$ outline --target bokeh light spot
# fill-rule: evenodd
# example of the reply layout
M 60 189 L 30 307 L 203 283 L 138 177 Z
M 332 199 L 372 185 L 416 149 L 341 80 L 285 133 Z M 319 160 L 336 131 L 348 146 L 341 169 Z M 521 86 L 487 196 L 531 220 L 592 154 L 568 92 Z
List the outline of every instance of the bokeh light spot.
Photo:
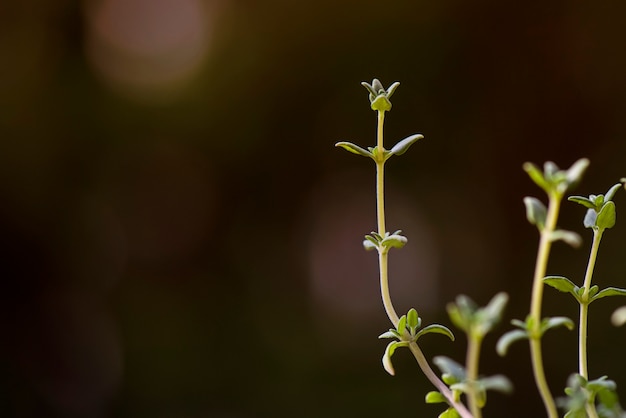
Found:
M 88 58 L 96 71 L 110 87 L 122 94 L 135 98 L 153 100 L 171 97 L 189 82 L 201 68 L 209 47 L 213 15 L 205 3 L 200 0 L 105 0 L 98 2 L 89 2 L 86 6 L 87 40 L 86 45 Z

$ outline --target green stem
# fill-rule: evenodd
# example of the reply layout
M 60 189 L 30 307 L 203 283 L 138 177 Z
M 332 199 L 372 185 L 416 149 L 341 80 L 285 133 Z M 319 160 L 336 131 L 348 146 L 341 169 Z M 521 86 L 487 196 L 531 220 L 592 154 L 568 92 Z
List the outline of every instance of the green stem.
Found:
M 533 283 L 530 318 L 532 319 L 532 328 L 529 340 L 533 370 L 534 376 L 538 390 L 543 401 L 549 418 L 558 418 L 558 415 L 555 403 L 546 380 L 542 356 L 540 323 L 541 325 L 541 311 L 544 285 L 543 280 L 546 270 L 552 242 L 552 234 L 555 230 L 559 212 L 562 194 L 552 193 L 549 196 L 549 204 L 546 221 L 545 225 L 541 232 L 540 241 L 536 262 Z
M 456 410 L 462 418 L 477 418 L 478 416 L 474 415 L 461 403 L 457 401 L 449 388 L 439 379 L 430 366 L 419 346 L 414 342 L 410 342 L 409 347 L 423 373 L 435 387 L 447 400 L 450 406 L 456 409 Z
M 588 418 L 599 418 L 599 417 L 594 404 L 592 403 L 587 403 L 585 408 L 588 415 Z
M 378 157 L 376 158 L 377 176 L 377 185 L 376 190 L 378 233 L 384 237 L 386 232 L 385 225 L 384 196 L 384 157 L 383 136 L 384 111 L 378 111 L 378 118 L 377 141 L 377 151 Z M 440 380 L 430 366 L 419 346 L 414 342 L 410 342 L 409 347 L 415 358 L 421 370 L 428 379 L 447 400 L 450 405 L 455 408 L 462 418 L 474 418 L 464 405 L 454 399 L 454 395 L 444 382 Z M 399 318 L 393 306 L 389 290 L 388 273 L 388 249 L 379 249 L 379 267 L 381 294 L 385 310 L 393 326 L 397 328 Z
M 584 291 L 582 297 L 582 302 L 580 305 L 579 338 L 579 374 L 588 380 L 587 340 L 589 299 L 589 295 L 594 268 L 603 231 L 599 229 L 594 229 L 594 234 L 592 246 L 585 275 L 584 284 Z
M 388 250 L 379 250 L 379 266 L 380 280 L 381 294 L 385 310 L 392 324 L 396 327 L 399 321 L 399 318 L 394 308 L 392 303 L 389 289 L 388 276 Z
M 466 359 L 466 375 L 467 379 L 470 384 L 470 392 L 468 395 L 468 401 L 471 412 L 474 418 L 482 418 L 481 408 L 478 403 L 476 388 L 475 384 L 476 384 L 478 376 L 478 369 L 481 346 L 482 338 L 472 335 L 471 329 L 468 333 L 468 345 Z

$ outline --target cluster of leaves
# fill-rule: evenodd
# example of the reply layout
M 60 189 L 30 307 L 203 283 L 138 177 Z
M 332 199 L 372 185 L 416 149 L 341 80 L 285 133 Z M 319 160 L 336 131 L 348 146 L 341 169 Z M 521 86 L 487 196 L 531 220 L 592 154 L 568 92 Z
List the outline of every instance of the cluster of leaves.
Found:
M 412 343 L 414 343 L 422 336 L 429 333 L 435 333 L 447 335 L 453 342 L 455 338 L 451 330 L 444 326 L 439 324 L 431 324 L 421 329 L 422 320 L 415 309 L 411 308 L 406 315 L 400 317 L 397 327 L 393 328 L 379 336 L 380 339 L 394 339 L 387 346 L 382 359 L 383 367 L 390 375 L 394 375 L 395 371 L 392 364 L 391 359 L 396 349 L 400 347 L 407 347 Z
M 456 298 L 456 303 L 450 303 L 447 307 L 449 316 L 454 325 L 465 332 L 470 346 L 474 345 L 477 350 L 484 338 L 500 321 L 505 307 L 508 301 L 508 295 L 504 293 L 499 293 L 484 307 L 480 307 L 471 299 L 463 294 Z M 449 387 L 457 401 L 460 399 L 461 394 L 474 398 L 478 408 L 483 408 L 486 403 L 488 390 L 493 390 L 508 393 L 512 391 L 512 385 L 508 379 L 502 375 L 484 377 L 472 376 L 468 373 L 468 368 L 472 366 L 468 363 L 465 367 L 445 356 L 436 356 L 433 361 L 442 372 L 442 379 Z M 438 390 L 427 393 L 426 403 L 439 403 L 446 402 L 445 398 Z M 438 417 L 443 418 L 457 417 L 458 413 L 450 406 Z M 478 358 L 467 360 L 475 363 L 473 367 L 477 367 Z
M 600 418 L 626 418 L 626 414 L 619 403 L 616 393 L 616 385 L 614 381 L 610 380 L 605 376 L 594 380 L 589 381 L 582 376 L 577 374 L 572 374 L 568 380 L 568 386 L 565 390 L 567 397 L 559 398 L 559 403 L 562 408 L 566 410 L 565 418 L 587 418 L 589 415 L 589 410 L 595 411 Z
M 374 231 L 370 234 L 365 236 L 365 239 L 363 243 L 364 248 L 369 251 L 375 249 L 379 251 L 387 251 L 391 248 L 402 248 L 406 244 L 408 240 L 405 236 L 401 235 L 402 230 L 397 230 L 391 234 L 387 231 L 384 236 Z

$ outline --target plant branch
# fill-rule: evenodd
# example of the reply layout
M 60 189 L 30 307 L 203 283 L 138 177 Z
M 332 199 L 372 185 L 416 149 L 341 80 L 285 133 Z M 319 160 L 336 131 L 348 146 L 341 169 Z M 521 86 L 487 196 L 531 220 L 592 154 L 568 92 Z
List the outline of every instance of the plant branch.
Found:
M 549 205 L 545 225 L 541 232 L 540 241 L 536 262 L 533 283 L 531 306 L 532 329 L 529 341 L 534 375 L 537 387 L 544 403 L 549 418 L 557 418 L 558 415 L 555 403 L 546 380 L 542 357 L 541 340 L 541 312 L 543 293 L 543 279 L 545 275 L 552 242 L 552 234 L 555 229 L 561 202 L 562 194 L 555 192 L 549 194 Z
M 478 377 L 478 369 L 482 338 L 470 332 L 468 334 L 468 345 L 466 357 L 466 375 L 467 379 L 470 384 L 470 392 L 468 395 L 468 403 L 474 418 L 481 418 L 482 416 L 481 408 L 478 403 L 476 388 L 476 384 Z
M 454 407 L 462 418 L 475 418 L 463 404 L 455 399 L 451 391 L 444 382 L 441 381 L 430 366 L 419 346 L 414 342 L 410 342 L 409 348 L 413 354 L 421 370 L 428 379 L 435 387 L 447 400 L 450 406 Z
M 593 242 L 585 275 L 584 284 L 584 292 L 582 296 L 582 301 L 580 305 L 579 342 L 579 374 L 588 380 L 587 342 L 588 319 L 589 295 L 593 273 L 603 230 L 599 229 L 594 229 Z

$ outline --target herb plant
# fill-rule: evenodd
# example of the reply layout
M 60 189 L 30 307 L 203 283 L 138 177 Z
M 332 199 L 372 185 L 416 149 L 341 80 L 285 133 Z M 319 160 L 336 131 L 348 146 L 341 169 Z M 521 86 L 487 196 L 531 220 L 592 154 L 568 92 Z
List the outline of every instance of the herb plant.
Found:
M 528 162 L 523 167 L 533 181 L 548 195 L 548 207 L 539 199 L 532 197 L 523 198 L 528 221 L 537 227 L 540 235 L 532 286 L 530 311 L 525 320 L 511 320 L 516 329 L 506 333 L 499 339 L 496 348 L 499 355 L 505 355 L 513 342 L 525 339 L 529 341 L 531 361 L 535 382 L 549 418 L 558 418 L 557 405 L 564 409 L 566 418 L 622 418 L 626 416 L 618 402 L 615 382 L 603 376 L 590 381 L 588 373 L 587 339 L 589 306 L 593 301 L 609 296 L 626 295 L 626 289 L 611 287 L 601 290 L 591 282 L 603 233 L 615 225 L 616 211 L 613 198 L 622 185 L 616 183 L 604 195 L 572 196 L 567 199 L 587 208 L 582 224 L 593 231 L 593 239 L 589 259 L 582 286 L 578 286 L 564 276 L 545 276 L 553 242 L 561 241 L 577 248 L 583 241 L 577 233 L 557 227 L 561 204 L 566 194 L 579 183 L 589 164 L 588 159 L 579 159 L 568 170 L 562 170 L 550 161 L 542 169 Z M 486 404 L 488 389 L 509 393 L 513 386 L 507 378 L 501 375 L 485 377 L 479 374 L 481 346 L 485 335 L 493 330 L 502 318 L 508 297 L 505 293 L 497 293 L 485 307 L 480 307 L 467 296 L 458 296 L 455 302 L 448 304 L 447 309 L 451 322 L 466 334 L 468 346 L 464 365 L 444 356 L 435 356 L 433 362 L 442 372 L 441 378 L 435 373 L 418 344 L 420 338 L 426 334 L 442 334 L 455 341 L 454 333 L 442 324 L 433 324 L 422 327 L 422 319 L 414 307 L 400 317 L 394 308 L 389 291 L 388 254 L 392 248 L 401 249 L 408 241 L 401 230 L 390 232 L 386 230 L 384 183 L 385 164 L 392 156 L 404 154 L 414 143 L 423 138 L 422 134 L 414 134 L 398 142 L 388 151 L 383 145 L 383 130 L 385 115 L 393 107 L 390 100 L 399 85 L 398 81 L 386 88 L 375 78 L 372 83 L 361 83 L 368 91 L 371 109 L 377 113 L 377 142 L 375 146 L 364 148 L 350 142 L 339 142 L 335 145 L 350 152 L 373 160 L 376 167 L 377 230 L 365 236 L 363 243 L 365 250 L 374 250 L 378 253 L 380 286 L 383 305 L 392 327 L 378 337 L 389 340 L 382 358 L 383 367 L 391 376 L 395 373 L 391 358 L 397 348 L 405 347 L 410 350 L 424 375 L 437 389 L 426 394 L 425 402 L 448 404 L 438 418 L 481 418 Z M 571 375 L 565 390 L 566 397 L 555 400 L 547 383 L 542 352 L 542 338 L 547 330 L 563 326 L 573 330 L 575 323 L 570 318 L 562 317 L 542 318 L 543 289 L 546 284 L 562 292 L 571 294 L 579 305 L 578 338 L 578 372 Z M 615 311 L 612 319 L 615 325 L 626 324 L 626 306 Z

